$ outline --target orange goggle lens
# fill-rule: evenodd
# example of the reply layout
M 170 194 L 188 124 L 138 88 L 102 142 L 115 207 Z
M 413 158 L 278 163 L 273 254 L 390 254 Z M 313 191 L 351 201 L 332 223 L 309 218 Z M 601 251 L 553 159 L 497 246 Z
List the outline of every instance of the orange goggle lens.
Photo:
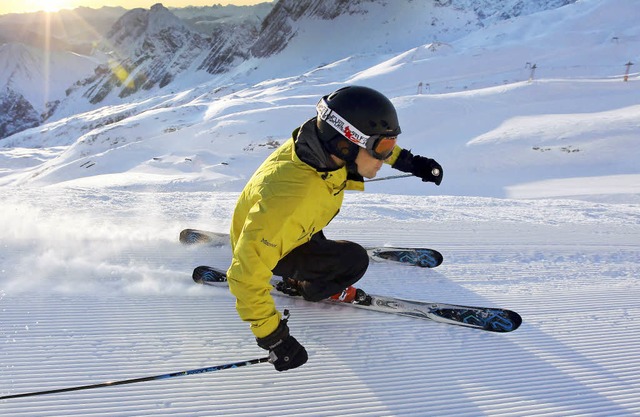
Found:
M 395 146 L 397 141 L 397 137 L 393 136 L 394 137 L 380 137 L 375 140 L 371 149 L 369 149 L 371 155 L 377 159 L 384 160 L 388 158 L 391 154 Z

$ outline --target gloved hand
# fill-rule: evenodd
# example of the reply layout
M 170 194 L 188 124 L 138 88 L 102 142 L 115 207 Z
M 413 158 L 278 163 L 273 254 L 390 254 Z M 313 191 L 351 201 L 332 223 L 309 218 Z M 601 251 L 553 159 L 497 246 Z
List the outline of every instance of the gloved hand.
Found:
M 289 334 L 289 329 L 287 324 L 289 312 L 285 311 L 285 318 L 280 321 L 279 325 L 275 331 L 269 335 L 263 338 L 256 338 L 257 344 L 262 348 L 269 351 L 269 362 L 272 363 L 277 371 L 283 371 L 295 368 L 300 366 L 307 362 L 308 356 L 305 349 L 294 337 Z
M 409 150 L 403 149 L 400 153 L 396 161 L 392 166 L 394 168 L 404 172 L 408 172 L 422 179 L 423 182 L 433 182 L 439 186 L 443 178 L 443 170 L 441 165 L 433 159 L 431 159 L 417 155 L 414 156 Z

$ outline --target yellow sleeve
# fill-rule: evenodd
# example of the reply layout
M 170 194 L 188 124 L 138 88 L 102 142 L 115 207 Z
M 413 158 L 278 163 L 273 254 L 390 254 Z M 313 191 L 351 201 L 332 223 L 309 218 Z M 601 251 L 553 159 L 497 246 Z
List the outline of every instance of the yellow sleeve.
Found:
M 399 146 L 395 145 L 391 155 L 384 162 L 390 165 L 392 165 L 396 162 L 398 157 L 400 153 L 403 149 Z
M 268 226 L 269 216 L 265 215 L 265 209 L 260 201 L 251 208 L 242 232 L 239 236 L 235 246 L 232 262 L 227 272 L 229 287 L 231 292 L 236 298 L 236 308 L 241 319 L 250 322 L 251 329 L 256 337 L 264 337 L 272 333 L 278 326 L 280 319 L 280 314 L 276 309 L 274 301 L 270 293 L 271 289 L 270 280 L 272 276 L 272 270 L 280 258 L 280 252 L 276 243 L 272 242 L 276 239 L 273 232 L 273 228 Z
M 272 272 L 279 260 L 295 246 L 298 239 L 304 229 L 296 212 L 300 213 L 300 203 L 298 198 L 281 196 L 259 201 L 250 209 L 235 246 L 233 260 L 227 273 L 230 291 L 236 298 L 236 308 L 241 319 L 248 322 L 254 335 L 259 338 L 267 336 L 275 330 L 280 322 L 281 316 L 270 293 L 273 287 L 270 283 Z

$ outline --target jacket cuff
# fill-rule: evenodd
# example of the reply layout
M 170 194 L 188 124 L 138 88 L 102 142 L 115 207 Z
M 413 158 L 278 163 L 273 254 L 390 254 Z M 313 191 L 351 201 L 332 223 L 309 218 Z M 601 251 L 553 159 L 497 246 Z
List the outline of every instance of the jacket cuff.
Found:
M 256 338 L 263 338 L 271 334 L 276 330 L 279 325 L 281 317 L 280 313 L 276 312 L 274 315 L 264 320 L 256 321 L 252 321 L 250 326 L 252 332 Z
M 403 150 L 400 146 L 396 145 L 395 146 L 391 154 L 384 162 L 392 166 L 394 165 L 400 154 Z

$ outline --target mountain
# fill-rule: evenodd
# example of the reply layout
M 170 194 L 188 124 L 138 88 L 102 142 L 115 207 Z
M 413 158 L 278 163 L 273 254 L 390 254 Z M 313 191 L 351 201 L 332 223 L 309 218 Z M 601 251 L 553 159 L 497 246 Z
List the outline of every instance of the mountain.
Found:
M 349 56 L 356 50 L 359 54 L 392 54 L 435 41 L 448 42 L 460 38 L 491 23 L 559 7 L 574 2 L 570 0 L 540 0 L 526 3 L 511 0 L 498 4 L 484 0 L 458 0 L 429 2 L 368 0 L 306 0 L 302 1 L 280 0 L 272 6 L 267 3 L 248 9 L 229 8 L 226 15 L 216 7 L 199 9 L 205 22 L 215 22 L 218 26 L 205 25 L 207 34 L 195 29 L 199 23 L 194 8 L 181 11 L 182 19 L 159 3 L 148 9 L 134 9 L 123 14 L 123 9 L 105 8 L 102 19 L 85 9 L 78 9 L 77 14 L 62 11 L 52 27 L 49 48 L 72 53 L 90 41 L 93 46 L 90 52 L 94 66 L 89 73 L 84 66 L 61 77 L 52 71 L 45 77 L 51 84 L 64 88 L 64 93 L 47 97 L 52 101 L 38 118 L 42 121 L 50 116 L 54 120 L 103 105 L 143 99 L 144 95 L 175 91 L 191 87 L 212 78 L 222 83 L 241 78 L 254 82 L 276 76 L 291 76 Z M 64 37 L 64 22 L 76 23 L 73 27 L 87 28 L 90 21 L 98 26 L 93 39 L 86 37 L 87 31 L 77 30 Z M 5 135 L 35 125 L 34 113 L 29 111 L 22 126 L 19 114 Z M 261 23 L 250 11 L 255 10 L 265 16 L 267 8 L 271 10 Z M 102 38 L 105 23 L 118 16 L 117 20 Z M 33 102 L 27 95 L 22 97 L 37 111 L 42 104 Z M 42 21 L 42 13 L 29 18 Z M 84 16 L 89 20 L 82 25 L 77 24 Z M 20 87 L 11 89 L 16 94 L 22 94 Z
M 484 0 L 395 1 L 369 0 L 281 0 L 275 4 L 272 11 L 264 20 L 259 37 L 250 49 L 253 56 L 265 58 L 288 49 L 311 65 L 330 59 L 347 56 L 355 51 L 359 53 L 395 53 L 435 41 L 450 42 L 492 23 L 559 7 L 575 2 L 575 0 L 538 0 L 526 2 L 511 0 L 499 2 Z
M 94 9 L 84 7 L 52 13 L 13 14 L 0 16 L 0 108 L 6 111 L 0 117 L 0 138 L 40 124 L 56 110 L 58 115 L 71 115 L 77 112 L 90 110 L 111 94 L 115 100 L 121 100 L 138 91 L 164 87 L 178 75 L 193 66 L 190 72 L 197 72 L 199 67 L 221 72 L 228 59 L 224 51 L 237 45 L 232 40 L 236 33 L 249 33 L 260 25 L 255 14 L 264 15 L 271 4 L 265 3 L 256 6 L 187 8 L 178 12 L 185 20 L 180 19 L 159 4 L 149 10 L 137 9 L 130 11 L 120 8 L 106 7 Z M 234 36 L 226 37 L 221 32 L 228 32 Z M 202 71 L 202 79 L 206 79 L 206 72 Z M 238 24 L 243 30 L 235 30 Z
M 498 5 L 482 0 L 464 0 L 428 3 L 407 1 L 391 2 L 376 0 L 353 1 L 337 0 L 324 1 L 312 0 L 297 1 L 279 0 L 258 27 L 256 20 L 234 18 L 232 26 L 223 23 L 207 37 L 194 30 L 159 3 L 148 10 L 138 9 L 127 12 L 112 28 L 102 49 L 113 48 L 112 61 L 101 66 L 92 77 L 78 82 L 70 91 L 75 92 L 67 101 L 78 102 L 85 98 L 93 105 L 117 102 L 141 91 L 155 90 L 159 92 L 179 78 L 199 83 L 210 75 L 219 75 L 219 82 L 250 76 L 251 81 L 297 74 L 351 55 L 355 50 L 360 54 L 396 53 L 434 40 L 449 41 L 457 39 L 490 23 L 567 5 L 571 0 L 541 0 L 527 4 L 514 0 Z M 187 82 L 183 81 L 171 89 L 188 87 Z M 398 27 L 404 28 L 410 36 L 399 35 Z M 71 115 L 69 111 L 61 110 L 57 117 Z M 70 106 L 64 102 L 60 109 Z M 74 112 L 78 106 L 70 105 Z
M 239 27 L 251 25 L 259 28 L 262 21 L 273 7 L 273 2 L 264 2 L 249 6 L 239 6 L 230 4 L 223 6 L 219 4 L 211 6 L 199 6 L 201 7 L 190 6 L 179 8 L 170 7 L 169 10 L 188 25 L 191 28 L 206 35 L 210 35 L 214 32 L 222 30 L 223 31 L 234 30 Z
M 72 184 L 89 186 L 96 181 L 110 181 L 113 187 L 204 190 L 213 188 L 236 191 L 243 186 L 248 171 L 276 145 L 286 139 L 299 122 L 314 115 L 317 98 L 345 84 L 369 85 L 387 94 L 397 107 L 402 126 L 401 146 L 436 159 L 445 166 L 446 181 L 432 193 L 461 195 L 520 196 L 545 196 L 551 186 L 554 195 L 589 195 L 590 189 L 575 184 L 587 176 L 590 186 L 609 191 L 607 199 L 632 191 L 640 149 L 633 144 L 637 135 L 637 72 L 631 72 L 629 82 L 622 82 L 626 62 L 638 60 L 637 48 L 640 37 L 633 13 L 622 12 L 632 0 L 592 0 L 489 24 L 450 42 L 432 42 L 395 53 L 355 52 L 345 57 L 338 52 L 330 62 L 288 75 L 308 63 L 300 59 L 299 39 L 318 39 L 309 31 L 314 19 L 305 20 L 304 28 L 283 51 L 270 58 L 250 58 L 228 73 L 218 74 L 187 70 L 168 86 L 134 94 L 86 112 L 76 112 L 4 139 L 6 165 L 17 167 L 0 176 L 0 184 L 27 185 Z M 399 187 L 392 181 L 380 181 L 367 186 L 382 192 L 420 192 Z M 388 37 L 389 44 L 406 42 L 404 32 Z M 316 50 L 330 58 L 330 46 L 315 43 Z M 365 24 L 357 18 L 351 25 L 358 34 Z M 381 20 L 386 6 L 369 10 Z M 28 149 L 33 158 L 28 159 L 14 149 Z M 384 167 L 380 176 L 394 175 L 394 170 Z M 208 79 L 199 79 L 197 74 L 206 74 Z M 140 177 L 126 175 L 135 171 Z
M 48 49 L 20 43 L 7 43 L 0 45 L 0 91 L 0 138 L 8 136 L 30 127 L 39 125 L 55 107 L 65 95 L 65 88 L 77 80 L 85 77 L 92 73 L 98 59 L 59 49 Z
M 141 90 L 149 90 L 156 86 L 162 88 L 171 82 L 177 74 L 191 67 L 198 56 L 202 54 L 208 44 L 206 38 L 192 31 L 180 20 L 161 4 L 155 4 L 150 10 L 136 9 L 125 14 L 117 21 L 107 35 L 103 49 L 109 48 L 110 61 L 96 69 L 94 76 L 76 84 L 72 90 L 79 86 L 83 87 L 83 95 L 93 104 L 100 103 L 112 92 L 122 99 Z

